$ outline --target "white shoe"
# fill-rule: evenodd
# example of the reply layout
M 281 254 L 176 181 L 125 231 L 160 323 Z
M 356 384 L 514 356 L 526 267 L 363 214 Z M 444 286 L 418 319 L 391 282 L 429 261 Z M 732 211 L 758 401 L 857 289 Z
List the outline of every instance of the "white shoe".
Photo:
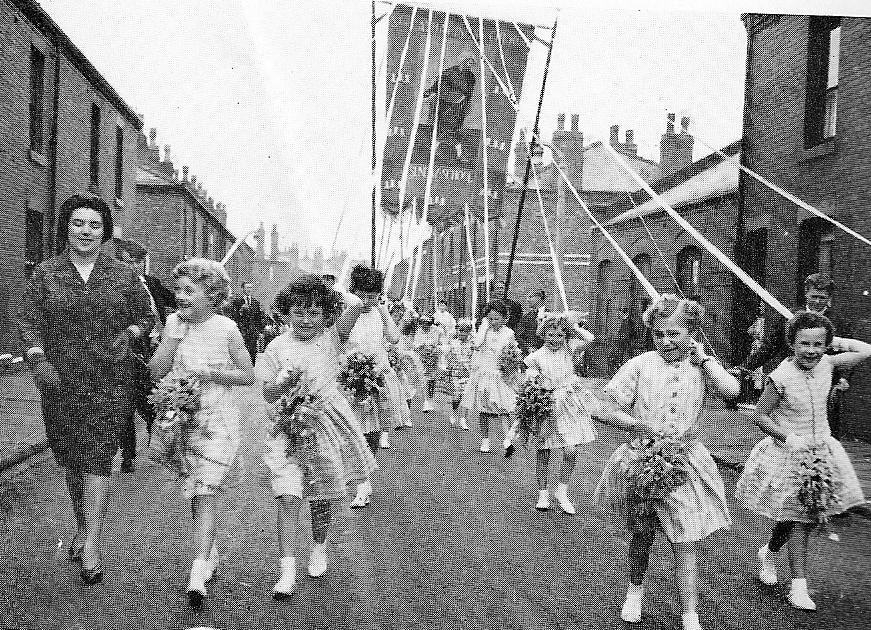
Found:
M 490 451 L 490 442 L 489 438 L 483 438 L 481 444 L 480 448 L 480 452 L 485 453 L 489 453 Z
M 213 579 L 215 571 L 219 562 L 219 555 L 215 545 L 213 545 L 206 562 L 206 572 L 204 576 L 204 581 L 207 582 Z
M 502 445 L 503 449 L 503 450 L 508 448 L 512 443 L 512 441 L 510 437 L 506 437 L 503 441 Z
M 455 415 L 453 414 L 451 414 L 449 418 L 449 422 L 452 427 L 457 425 L 457 419 Z
M 807 589 L 807 580 L 803 578 L 792 580 L 788 599 L 791 606 L 798 609 L 811 611 L 818 609 L 814 601 L 810 599 Z
M 312 546 L 309 562 L 309 575 L 313 577 L 321 577 L 328 570 L 328 562 L 326 552 L 326 543 L 320 543 Z
M 413 424 L 410 419 L 406 419 L 403 424 L 404 427 L 407 428 L 412 428 L 413 426 Z
M 465 417 L 464 417 L 460 419 L 460 429 L 462 430 L 469 431 L 470 429 L 467 423 L 467 421 Z
M 767 544 L 759 549 L 757 556 L 760 564 L 759 573 L 759 579 L 762 583 L 770 586 L 776 584 L 778 579 L 776 566 L 770 557 L 771 553 Z
M 637 623 L 641 621 L 642 613 L 643 589 L 639 586 L 630 585 L 625 602 L 621 610 L 621 619 L 628 623 Z
M 367 506 L 370 502 L 372 491 L 371 483 L 369 481 L 358 484 L 357 488 L 357 492 L 355 497 L 350 504 L 349 507 L 354 508 L 362 508 Z
M 423 403 L 422 410 L 424 412 L 430 412 L 434 410 L 434 408 L 432 403 L 429 399 L 425 399 Z
M 554 493 L 554 497 L 564 512 L 568 514 L 575 514 L 575 507 L 569 500 L 567 496 L 567 484 L 559 483 Z
M 682 616 L 682 625 L 684 630 L 702 630 L 699 620 L 698 615 L 695 611 L 690 613 L 684 613 Z
M 289 597 L 293 592 L 296 585 L 296 559 L 291 556 L 281 558 L 280 565 L 281 575 L 278 581 L 273 588 L 273 595 L 274 599 L 283 599 Z
M 535 508 L 540 511 L 547 511 L 550 507 L 551 503 L 550 502 L 549 493 L 547 489 L 539 490 L 539 496 L 538 501 Z
M 197 558 L 192 564 L 187 592 L 190 605 L 197 608 L 201 606 L 203 599 L 207 594 L 207 590 L 205 585 L 207 568 L 207 560 Z
M 379 447 L 383 449 L 390 449 L 391 447 L 388 432 L 385 431 L 381 433 L 379 441 Z

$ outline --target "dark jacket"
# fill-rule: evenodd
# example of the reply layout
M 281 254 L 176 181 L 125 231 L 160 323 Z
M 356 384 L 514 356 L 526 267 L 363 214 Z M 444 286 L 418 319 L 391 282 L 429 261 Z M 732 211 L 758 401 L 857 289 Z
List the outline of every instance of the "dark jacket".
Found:
M 175 309 L 176 305 L 174 292 L 165 287 L 158 278 L 150 275 L 144 276 L 148 290 L 154 300 L 161 325 L 165 325 L 167 316 L 166 309 L 169 308 Z
M 252 296 L 250 306 L 246 305 L 244 296 L 237 296 L 232 299 L 228 315 L 232 319 L 237 323 L 243 338 L 247 341 L 252 340 L 256 340 L 267 321 L 267 316 L 263 311 L 258 300 Z

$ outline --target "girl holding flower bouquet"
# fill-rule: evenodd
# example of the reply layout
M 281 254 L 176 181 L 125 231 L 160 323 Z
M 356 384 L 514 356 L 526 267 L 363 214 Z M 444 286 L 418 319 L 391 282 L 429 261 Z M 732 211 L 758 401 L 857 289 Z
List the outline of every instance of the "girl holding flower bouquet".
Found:
M 419 327 L 414 337 L 414 346 L 423 364 L 423 377 L 424 383 L 422 412 L 433 412 L 433 400 L 435 393 L 435 384 L 444 363 L 442 355 L 445 343 L 444 331 L 440 326 L 436 326 L 432 316 L 424 315 L 418 321 Z
M 704 312 L 697 302 L 663 294 L 644 313 L 644 323 L 651 331 L 656 349 L 633 358 L 623 365 L 604 389 L 610 401 L 604 402 L 601 419 L 612 426 L 640 434 L 639 438 L 618 448 L 607 463 L 595 492 L 595 501 L 601 506 L 616 511 L 630 529 L 629 558 L 629 586 L 620 617 L 626 622 L 637 623 L 641 619 L 644 579 L 656 530 L 661 528 L 671 543 L 675 561 L 675 581 L 679 588 L 683 628 L 696 630 L 701 628 L 696 610 L 698 601 L 696 543 L 731 523 L 722 481 L 712 457 L 694 435 L 708 394 L 714 393 L 731 399 L 739 394 L 739 383 L 712 357 L 707 355 L 691 335 L 699 329 Z
M 323 282 L 320 276 L 308 275 L 295 280 L 275 298 L 279 311 L 292 327 L 270 343 L 256 367 L 257 376 L 264 382 L 263 391 L 274 424 L 263 456 L 272 474 L 272 487 L 277 503 L 277 522 L 281 575 L 273 590 L 275 599 L 287 597 L 293 592 L 296 582 L 296 562 L 294 550 L 303 498 L 310 503 L 313 541 L 308 568 L 310 576 L 319 577 L 327 571 L 326 537 L 331 517 L 331 500 L 346 497 L 348 482 L 367 480 L 376 465 L 349 403 L 338 389 L 340 338 L 334 323 L 340 296 Z
M 455 333 L 456 337 L 451 340 L 446 355 L 446 370 L 444 375 L 443 386 L 444 391 L 451 401 L 450 424 L 464 430 L 469 430 L 465 413 L 457 419 L 457 414 L 463 393 L 470 377 L 473 349 L 470 337 L 472 330 L 472 321 L 464 318 L 459 320 L 456 324 Z
M 357 264 L 350 273 L 350 294 L 346 296 L 347 306 L 337 323 L 337 330 L 347 341 L 344 354 L 350 356 L 357 352 L 374 361 L 375 367 L 383 378 L 384 386 L 379 388 L 377 397 L 357 408 L 362 420 L 363 432 L 373 453 L 379 448 L 390 448 L 388 428 L 402 423 L 400 383 L 395 371 L 391 369 L 385 343 L 397 343 L 400 339 L 399 331 L 381 298 L 383 289 L 383 275 L 381 271 Z M 350 505 L 355 508 L 368 505 L 372 490 L 371 483 L 367 481 L 358 485 L 358 493 Z M 368 410 L 366 404 L 372 404 Z
M 239 448 L 240 435 L 239 414 L 231 390 L 233 386 L 253 384 L 255 379 L 250 357 L 240 332 L 234 321 L 216 312 L 219 307 L 228 297 L 230 280 L 223 267 L 216 261 L 194 258 L 180 264 L 172 271 L 176 282 L 177 311 L 169 316 L 163 331 L 162 340 L 149 365 L 154 379 L 196 379 L 200 389 L 198 407 L 190 425 L 176 428 L 184 433 L 184 465 L 178 470 L 186 480 L 185 494 L 191 499 L 193 522 L 193 541 L 198 553 L 192 565 L 187 593 L 191 604 L 198 607 L 206 593 L 205 583 L 212 577 L 218 560 L 215 537 L 214 493 L 222 487 Z
M 516 403 L 516 394 L 508 380 L 511 375 L 506 375 L 500 367 L 500 361 L 505 348 L 516 343 L 513 330 L 505 325 L 508 319 L 508 309 L 505 303 L 500 300 L 494 300 L 485 307 L 483 320 L 472 344 L 477 352 L 473 369 L 463 395 L 461 406 L 469 412 L 478 412 L 482 438 L 480 452 L 490 453 L 490 441 L 489 436 L 491 419 L 500 418 L 506 437 L 509 432 L 509 416 L 514 411 Z
M 422 367 L 416 354 L 413 350 L 413 333 L 414 323 L 411 312 L 406 310 L 405 305 L 399 301 L 394 301 L 390 308 L 390 314 L 400 331 L 400 340 L 396 343 L 386 342 L 390 364 L 396 373 L 400 383 L 400 410 L 402 421 L 396 428 L 412 428 L 410 404 L 416 392 L 416 385 L 422 377 Z M 411 334 L 405 334 L 409 329 L 411 325 Z
M 583 401 L 581 381 L 575 372 L 575 366 L 587 345 L 593 341 L 593 335 L 581 327 L 575 313 L 549 314 L 538 325 L 536 335 L 544 341 L 544 346 L 525 357 L 527 379 L 537 379 L 543 388 L 549 390 L 553 401 L 552 410 L 541 423 L 536 432 L 537 453 L 536 474 L 539 489 L 538 510 L 547 510 L 550 506 L 548 488 L 550 451 L 559 449 L 563 450 L 563 460 L 559 470 L 559 482 L 553 495 L 564 512 L 574 515 L 575 509 L 567 495 L 567 485 L 575 468 L 577 445 L 592 442 L 596 437 L 589 412 Z
M 812 529 L 832 517 L 864 502 L 863 493 L 852 465 L 841 443 L 831 435 L 827 417 L 827 403 L 834 368 L 850 368 L 871 357 L 871 345 L 860 341 L 835 337 L 831 321 L 823 315 L 802 311 L 791 318 L 786 327 L 787 342 L 795 355 L 786 359 L 769 375 L 762 395 L 754 411 L 754 422 L 769 436 L 758 443 L 750 453 L 736 489 L 736 498 L 751 510 L 776 521 L 770 540 L 757 554 L 760 562 L 759 579 L 770 586 L 778 582 L 774 557 L 788 541 L 792 579 L 788 600 L 793 607 L 806 610 L 816 610 L 816 605 L 808 595 L 806 573 L 808 539 Z M 830 346 L 841 353 L 832 355 L 824 354 Z

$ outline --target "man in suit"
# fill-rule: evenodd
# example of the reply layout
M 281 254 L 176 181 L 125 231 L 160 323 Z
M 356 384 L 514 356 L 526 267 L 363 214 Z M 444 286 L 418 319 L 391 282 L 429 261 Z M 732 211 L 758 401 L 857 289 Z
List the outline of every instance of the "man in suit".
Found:
M 267 318 L 258 300 L 252 296 L 252 284 L 246 281 L 241 284 L 242 294 L 232 299 L 228 315 L 237 323 L 253 363 L 256 359 L 257 347 L 257 342 L 261 332 L 265 325 Z
M 520 347 L 524 354 L 528 354 L 542 347 L 544 341 L 537 335 L 538 323 L 543 317 L 546 310 L 546 302 L 547 298 L 544 290 L 540 290 L 529 295 L 527 300 L 529 309 L 520 318 L 515 330 L 517 340 Z
M 132 398 L 133 406 L 125 414 L 122 425 L 121 445 L 122 455 L 122 472 L 133 472 L 136 452 L 136 438 L 135 415 L 136 411 L 144 419 L 149 436 L 154 420 L 154 411 L 147 398 L 153 386 L 147 364 L 160 339 L 160 335 L 166 321 L 167 309 L 176 309 L 174 292 L 163 286 L 159 279 L 145 273 L 147 251 L 144 247 L 133 241 L 118 239 L 116 243 L 116 258 L 130 268 L 143 284 L 148 292 L 155 321 L 155 325 L 148 338 L 136 339 L 131 348 L 134 354 L 132 380 L 133 394 Z
M 804 283 L 805 305 L 792 311 L 796 313 L 803 311 L 815 312 L 826 317 L 832 322 L 837 337 L 853 338 L 853 331 L 850 322 L 843 318 L 831 308 L 832 300 L 835 290 L 835 283 L 827 274 L 816 273 L 808 276 Z M 784 359 L 792 354 L 785 337 L 786 318 L 778 316 L 769 328 L 770 332 L 740 365 L 730 370 L 736 376 L 749 373 L 760 367 L 774 368 Z M 850 372 L 838 370 L 833 375 L 833 385 L 828 404 L 828 418 L 832 434 L 836 437 L 840 437 L 840 400 L 842 393 L 848 389 Z

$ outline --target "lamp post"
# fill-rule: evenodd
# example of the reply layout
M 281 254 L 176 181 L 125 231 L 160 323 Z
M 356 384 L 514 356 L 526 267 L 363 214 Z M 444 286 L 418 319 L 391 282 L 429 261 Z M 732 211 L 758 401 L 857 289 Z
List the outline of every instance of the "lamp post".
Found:
M 564 178 L 557 176 L 557 198 L 555 210 L 555 230 L 552 229 L 554 249 L 556 256 L 556 264 L 559 271 L 560 277 L 564 278 L 564 246 L 563 235 L 566 206 L 566 184 Z M 549 143 L 541 143 L 537 147 L 532 156 L 537 167 L 542 164 L 543 152 L 539 147 L 547 147 L 552 153 L 558 168 L 566 172 L 566 164 L 564 152 Z M 563 310 L 563 306 L 557 290 L 553 295 L 553 310 L 559 312 Z

